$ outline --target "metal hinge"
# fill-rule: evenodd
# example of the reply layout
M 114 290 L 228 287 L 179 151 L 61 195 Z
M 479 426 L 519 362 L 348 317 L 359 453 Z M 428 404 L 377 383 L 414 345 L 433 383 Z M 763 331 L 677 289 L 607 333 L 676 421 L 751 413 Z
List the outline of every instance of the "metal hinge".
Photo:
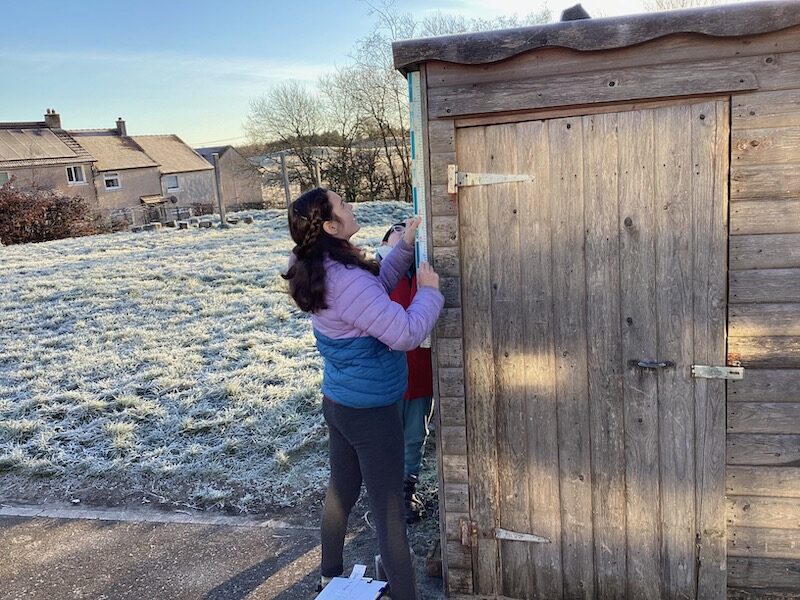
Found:
M 465 187 L 483 185 L 518 182 L 529 182 L 535 179 L 534 175 L 516 174 L 473 173 L 471 172 L 459 172 L 456 165 L 452 164 L 448 166 L 448 193 L 453 194 L 457 193 L 458 187 Z
M 692 365 L 692 377 L 697 378 L 711 379 L 740 380 L 744 378 L 744 368 L 740 366 L 716 366 Z
M 482 535 L 479 534 L 479 530 L 476 522 L 462 517 L 459 521 L 461 536 L 461 542 L 463 546 L 477 547 L 478 537 L 499 540 L 516 541 L 532 543 L 551 543 L 550 539 L 538 535 L 525 533 L 516 532 L 501 528 L 496 528 L 489 530 Z

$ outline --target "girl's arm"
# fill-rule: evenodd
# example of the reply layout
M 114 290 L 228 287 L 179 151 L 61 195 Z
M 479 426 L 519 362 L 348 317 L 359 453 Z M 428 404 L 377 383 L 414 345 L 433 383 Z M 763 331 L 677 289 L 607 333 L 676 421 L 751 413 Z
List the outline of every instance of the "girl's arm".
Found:
M 444 298 L 438 289 L 424 287 L 419 289 L 411 304 L 407 310 L 391 300 L 380 280 L 364 270 L 345 270 L 347 278 L 339 282 L 337 293 L 334 304 L 342 307 L 339 316 L 345 322 L 368 335 L 376 338 L 393 350 L 409 351 L 418 347 L 430 333 L 434 326 L 444 305 Z
M 409 269 L 414 256 L 414 247 L 401 238 L 397 243 L 389 254 L 381 262 L 379 275 L 378 277 L 380 281 L 387 293 L 391 292 L 396 286 L 400 279 Z

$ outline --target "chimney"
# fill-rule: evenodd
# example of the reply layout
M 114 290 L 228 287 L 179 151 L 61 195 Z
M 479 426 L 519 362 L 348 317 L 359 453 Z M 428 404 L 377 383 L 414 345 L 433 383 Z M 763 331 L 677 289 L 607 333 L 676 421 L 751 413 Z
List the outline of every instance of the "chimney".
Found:
M 48 128 L 53 129 L 61 129 L 61 119 L 59 114 L 53 108 L 47 108 L 45 116 L 45 123 Z
M 116 128 L 119 135 L 124 137 L 127 136 L 126 124 L 124 120 L 120 117 L 119 116 L 116 122 Z

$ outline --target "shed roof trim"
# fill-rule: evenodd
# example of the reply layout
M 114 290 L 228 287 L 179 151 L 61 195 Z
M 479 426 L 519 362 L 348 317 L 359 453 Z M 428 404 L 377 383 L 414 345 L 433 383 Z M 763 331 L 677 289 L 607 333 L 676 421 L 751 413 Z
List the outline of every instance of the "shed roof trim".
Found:
M 796 0 L 780 0 L 632 15 L 618 17 L 560 22 L 520 28 L 399 41 L 392 43 L 395 67 L 405 73 L 415 69 L 421 63 L 436 60 L 460 64 L 484 64 L 503 60 L 531 50 L 547 47 L 559 47 L 583 51 L 618 49 L 678 33 L 695 33 L 718 37 L 735 37 L 768 33 L 800 24 L 800 3 Z

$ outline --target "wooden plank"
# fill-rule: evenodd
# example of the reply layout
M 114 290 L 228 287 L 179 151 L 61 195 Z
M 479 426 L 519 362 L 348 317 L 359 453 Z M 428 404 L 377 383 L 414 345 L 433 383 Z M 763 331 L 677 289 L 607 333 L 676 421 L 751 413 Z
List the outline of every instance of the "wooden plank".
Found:
M 727 498 L 727 521 L 730 526 L 743 527 L 751 527 L 774 528 L 795 530 L 795 535 L 800 538 L 800 504 L 795 498 L 747 497 L 737 496 Z
M 800 267 L 800 234 L 770 234 L 768 235 L 739 235 L 731 237 L 731 268 L 735 270 L 752 269 L 791 268 Z
M 499 526 L 512 531 L 530 532 L 528 508 L 528 487 L 520 484 L 520 476 L 527 471 L 527 419 L 520 419 L 526 408 L 525 389 L 519 380 L 524 368 L 524 318 L 523 314 L 519 220 L 518 183 L 492 185 L 485 189 L 489 208 L 489 240 L 503 240 L 502 244 L 490 244 L 491 307 L 493 356 L 495 367 L 495 400 L 497 415 L 497 453 L 499 512 Z M 514 598 L 531 597 L 533 577 L 527 575 L 530 562 L 529 544 L 515 541 L 498 542 L 500 561 L 500 594 Z M 528 140 L 518 140 L 515 124 L 487 128 L 485 134 L 486 146 L 480 150 L 488 154 L 487 173 L 518 172 L 517 155 L 518 144 L 525 144 Z
M 728 561 L 729 577 L 729 584 L 734 587 L 751 588 L 776 588 L 785 592 L 796 593 L 800 586 L 800 561 L 789 559 L 755 558 L 733 557 Z
M 691 106 L 692 125 L 693 205 L 693 329 L 694 345 L 693 360 L 709 364 L 726 364 L 726 317 L 728 222 L 728 180 L 729 102 L 714 102 L 704 105 L 698 104 Z M 724 600 L 726 585 L 725 562 L 726 549 L 725 518 L 725 383 L 718 380 L 694 380 L 694 398 L 696 497 L 695 503 L 698 556 L 697 597 Z
M 741 380 L 728 382 L 728 392 L 729 400 L 734 401 L 793 402 L 800 402 L 800 370 L 780 369 L 751 369 L 746 370 L 746 377 Z
M 729 342 L 729 361 L 739 361 L 744 367 L 765 368 L 800 368 L 800 337 L 730 337 Z
M 440 277 L 440 290 L 444 297 L 445 302 L 444 305 L 445 308 L 456 308 L 461 306 L 461 279 L 458 277 L 444 277 Z
M 468 478 L 467 459 L 466 455 L 447 454 L 442 457 L 443 480 L 448 483 L 468 483 Z
M 655 266 L 655 243 L 656 233 L 654 195 L 654 111 L 620 113 L 618 119 L 619 159 L 619 209 L 621 318 L 625 324 L 622 330 L 623 357 L 627 359 L 656 357 Z M 623 372 L 625 423 L 625 452 L 628 536 L 627 540 L 628 598 L 661 598 L 660 521 L 660 503 L 657 381 L 652 374 L 637 368 L 626 367 Z
M 433 252 L 433 265 L 437 272 L 440 276 L 455 277 L 460 277 L 460 251 L 458 246 L 435 246 Z
M 728 587 L 727 594 L 727 600 L 796 600 L 800 599 L 800 594 L 791 590 L 766 589 L 764 588 L 757 589 L 747 588 L 736 588 Z
M 520 165 L 535 176 L 535 181 L 520 184 L 520 244 L 523 284 L 526 291 L 522 299 L 524 316 L 525 360 L 524 376 L 527 406 L 521 416 L 528 419 L 527 467 L 523 472 L 527 479 L 531 531 L 551 540 L 551 544 L 535 544 L 530 547 L 531 571 L 534 577 L 532 597 L 560 599 L 563 593 L 561 547 L 561 519 L 557 408 L 555 382 L 551 226 L 552 201 L 548 125 L 539 121 L 518 124 L 518 147 Z
M 739 304 L 731 306 L 729 312 L 729 335 L 734 336 L 758 337 L 767 336 L 800 336 L 800 303 L 787 303 L 785 304 Z
M 444 487 L 444 494 L 446 513 L 467 513 L 469 510 L 469 486 L 466 484 L 446 483 Z
M 463 347 L 461 338 L 441 338 L 437 340 L 437 353 L 438 365 L 441 367 L 463 367 Z
M 470 503 L 470 515 L 481 531 L 490 531 L 498 525 L 498 501 L 495 378 L 492 343 L 491 296 L 491 277 L 489 260 L 491 243 L 486 186 L 466 187 L 459 191 L 459 217 L 462 255 L 464 352 L 468 442 L 469 447 Z M 477 549 L 472 552 L 475 593 L 488 595 L 495 594 L 499 591 L 497 542 L 493 539 L 479 535 Z M 456 142 L 460 169 L 483 172 L 487 165 L 485 130 L 480 129 L 459 131 Z
M 676 64 L 661 64 L 574 74 L 560 74 L 520 80 L 507 80 L 430 89 L 429 94 L 430 117 L 451 119 L 460 116 L 600 102 L 620 102 L 645 98 L 649 99 L 758 89 L 759 85 L 755 73 L 775 67 L 771 65 L 764 67 L 761 57 L 741 57 L 736 59 Z
M 677 368 L 658 371 L 660 472 L 661 494 L 662 575 L 663 593 L 669 597 L 692 597 L 696 596 L 694 567 L 696 563 L 695 528 L 695 444 L 693 428 L 685 426 L 695 419 L 692 382 L 686 374 L 693 355 L 693 329 L 685 325 L 693 320 L 693 287 L 691 279 L 685 273 L 685 265 L 692 264 L 692 223 L 693 175 L 691 151 L 684 142 L 692 136 L 692 115 L 690 107 L 671 107 L 654 112 L 655 147 L 656 281 L 657 358 L 674 360 Z
M 782 90 L 767 92 L 753 92 L 735 95 L 731 98 L 732 108 L 732 130 L 775 127 L 800 126 L 800 111 L 797 106 L 798 90 Z
M 800 467 L 772 467 L 728 466 L 726 478 L 726 494 L 730 496 L 737 495 L 787 497 L 800 498 Z
M 448 193 L 448 189 L 446 183 L 441 185 L 431 185 L 431 211 L 432 215 L 440 216 L 457 215 L 457 211 L 456 196 Z
M 757 200 L 755 201 L 738 201 L 731 204 L 731 225 L 732 239 L 741 234 L 767 234 L 796 233 L 800 232 L 800 201 L 788 200 Z
M 800 403 L 734 402 L 729 402 L 727 410 L 727 431 L 731 433 L 758 433 L 781 434 L 800 434 Z
M 468 513 L 462 513 L 448 512 L 445 518 L 445 533 L 446 531 L 445 540 L 461 541 L 461 532 L 460 523 L 461 519 L 469 519 Z
M 458 246 L 458 218 L 455 216 L 432 216 L 432 232 L 433 242 L 435 247 L 454 246 Z
M 800 50 L 800 27 L 793 27 L 770 35 L 722 38 L 708 38 L 691 34 L 675 34 L 662 39 L 648 42 L 644 50 L 640 45 L 605 51 L 585 52 L 564 48 L 549 47 L 521 54 L 498 63 L 483 65 L 461 65 L 448 62 L 432 61 L 427 63 L 429 88 L 455 86 L 566 73 L 588 72 L 613 68 L 626 68 L 657 63 L 664 60 L 667 55 L 670 63 L 694 62 L 709 59 L 720 59 L 796 51 Z
M 438 404 L 437 409 L 443 426 L 449 425 L 453 426 L 458 425 L 462 426 L 466 424 L 465 409 L 465 401 L 463 397 L 446 397 L 442 396 L 438 398 Z
M 447 589 L 450 594 L 467 594 L 471 596 L 473 592 L 473 586 L 472 573 L 471 569 L 465 569 L 453 568 L 448 570 L 447 579 Z
M 770 68 L 759 69 L 758 74 L 759 90 L 766 91 L 800 89 L 800 52 L 795 52 L 797 51 L 765 56 L 761 58 L 765 63 L 771 59 Z
M 559 208 L 551 212 L 551 229 L 554 320 L 554 335 L 558 429 L 562 536 L 562 562 L 565 598 L 593 598 L 594 592 L 592 509 L 592 485 L 586 335 L 586 297 L 583 243 L 584 235 L 582 122 L 580 118 L 548 121 L 551 173 L 551 206 Z
M 671 105 L 683 105 L 695 103 L 706 103 L 713 98 L 706 95 L 695 97 L 662 98 L 657 100 L 640 100 L 629 102 L 615 102 L 572 105 L 565 107 L 536 109 L 523 111 L 499 112 L 484 116 L 463 117 L 455 119 L 456 128 L 512 123 L 516 123 L 534 120 L 546 120 L 558 118 L 584 116 L 631 111 L 639 111 L 660 108 Z
M 738 130 L 732 133 L 732 160 L 739 165 L 755 165 L 796 163 L 800 162 L 800 126 L 786 126 L 764 129 L 748 129 Z
M 438 371 L 439 377 L 439 391 L 442 396 L 451 397 L 464 397 L 464 369 L 460 367 L 456 368 L 439 367 Z
M 768 528 L 744 527 L 731 527 L 728 532 L 728 556 L 779 558 L 789 558 L 800 559 L 800 536 L 796 530 Z
M 728 434 L 727 439 L 727 465 L 750 465 L 800 467 L 800 435 L 743 434 Z
M 443 455 L 467 455 L 467 450 L 466 429 L 462 426 L 443 426 L 439 432 L 440 440 L 442 447 Z
M 771 302 L 796 302 L 800 295 L 800 269 L 771 269 L 767 270 L 732 271 L 730 275 L 730 303 Z
M 460 540 L 448 540 L 445 545 L 447 555 L 449 560 L 448 565 L 450 568 L 455 569 L 469 570 L 471 567 L 471 553 L 469 547 L 462 546 Z
M 430 168 L 430 174 L 432 190 L 434 186 L 448 185 L 448 173 L 447 168 L 449 164 L 456 164 L 456 152 L 440 152 L 438 153 L 432 153 L 429 160 Z
M 611 599 L 624 597 L 626 588 L 626 553 L 625 440 L 622 379 L 620 373 L 623 365 L 621 332 L 619 323 L 620 307 L 619 222 L 618 203 L 614 201 L 618 193 L 618 161 L 617 114 L 583 117 L 583 149 L 584 155 L 583 186 L 585 214 L 591 215 L 591 226 L 586 227 L 585 242 L 587 323 L 588 353 L 588 380 L 590 423 L 595 585 L 595 597 Z
M 773 200 L 779 198 L 796 198 L 800 189 L 800 171 L 797 164 L 775 165 L 740 165 L 735 163 L 731 165 L 731 199 L 752 199 L 759 198 L 767 200 Z M 788 232 L 785 230 L 778 230 L 773 233 Z
M 433 120 L 428 123 L 429 140 L 431 153 L 451 153 L 455 152 L 455 130 L 453 120 Z
M 437 336 L 442 338 L 447 337 L 451 337 L 460 338 L 462 334 L 462 314 L 460 308 L 444 308 L 437 323 Z

